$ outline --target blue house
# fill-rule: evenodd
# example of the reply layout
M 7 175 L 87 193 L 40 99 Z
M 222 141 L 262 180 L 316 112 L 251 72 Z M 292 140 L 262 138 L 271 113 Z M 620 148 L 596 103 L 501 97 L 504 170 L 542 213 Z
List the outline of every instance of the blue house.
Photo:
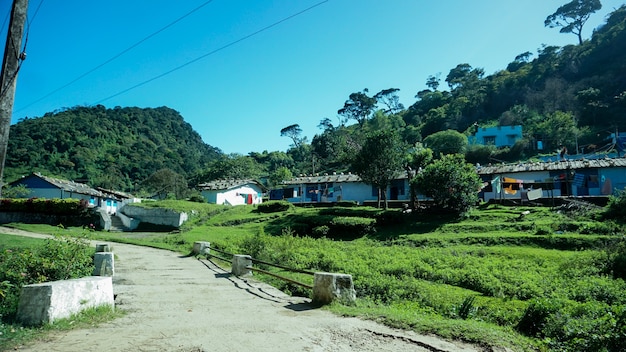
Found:
M 367 202 L 375 202 L 378 197 L 378 192 L 377 188 L 363 182 L 359 176 L 351 173 L 334 173 L 331 175 L 327 174 L 321 175 L 303 175 L 283 182 L 283 188 L 275 189 L 270 192 L 270 199 L 284 199 L 293 203 L 326 203 L 344 201 L 354 201 L 360 204 Z M 399 172 L 397 176 L 386 190 L 386 198 L 391 201 L 405 201 L 410 199 L 408 179 L 404 172 Z
M 512 126 L 482 127 L 479 127 L 474 135 L 468 137 L 469 144 L 488 145 L 493 145 L 499 148 L 502 147 L 512 147 L 518 140 L 522 139 L 522 125 L 516 125 Z
M 10 183 L 9 186 L 25 186 L 29 192 L 23 198 L 67 199 L 67 198 L 83 200 L 87 201 L 90 206 L 104 208 L 109 214 L 114 214 L 118 206 L 118 202 L 125 198 L 118 193 L 110 191 L 98 190 L 82 183 L 45 176 L 39 173 L 34 173 Z

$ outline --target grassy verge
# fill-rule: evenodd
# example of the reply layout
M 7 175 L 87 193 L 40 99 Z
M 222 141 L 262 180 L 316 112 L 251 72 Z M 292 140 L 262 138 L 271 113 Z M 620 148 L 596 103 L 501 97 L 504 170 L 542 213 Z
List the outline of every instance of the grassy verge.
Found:
M 122 317 L 126 313 L 122 310 L 118 309 L 112 309 L 109 307 L 98 307 L 85 310 L 68 318 L 55 321 L 54 324 L 47 324 L 41 327 L 26 327 L 16 324 L 7 324 L 0 322 L 0 350 L 4 351 L 12 350 L 16 350 L 34 341 L 43 339 L 55 332 L 84 328 L 91 328 L 103 323 Z

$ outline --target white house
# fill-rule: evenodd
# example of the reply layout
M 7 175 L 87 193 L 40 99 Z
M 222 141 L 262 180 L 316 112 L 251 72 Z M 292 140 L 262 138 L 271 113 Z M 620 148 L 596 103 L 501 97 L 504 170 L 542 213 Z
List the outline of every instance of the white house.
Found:
M 378 197 L 378 192 L 376 188 L 363 182 L 359 176 L 351 173 L 343 174 L 345 173 L 338 174 L 334 173 L 331 175 L 326 174 L 322 175 L 300 176 L 283 182 L 284 188 L 280 189 L 272 190 L 270 194 L 270 199 L 284 199 L 294 203 L 309 203 L 324 202 L 355 201 L 361 205 L 365 202 L 376 201 Z M 409 184 L 406 175 L 402 176 L 403 173 L 399 173 L 397 178 L 393 180 L 390 186 L 386 191 L 387 200 L 410 200 Z
M 209 203 L 231 205 L 259 204 L 262 203 L 262 194 L 264 190 L 264 186 L 257 181 L 248 179 L 231 179 L 227 180 L 217 180 L 197 185 L 202 195 Z
M 616 190 L 623 190 L 626 186 L 626 159 L 622 158 L 607 159 L 583 160 L 570 160 L 564 161 L 524 163 L 508 165 L 494 165 L 478 167 L 477 171 L 484 183 L 484 187 L 479 195 L 485 201 L 492 199 L 510 199 L 533 200 L 538 198 L 568 196 L 580 197 L 587 196 L 605 196 L 614 194 Z

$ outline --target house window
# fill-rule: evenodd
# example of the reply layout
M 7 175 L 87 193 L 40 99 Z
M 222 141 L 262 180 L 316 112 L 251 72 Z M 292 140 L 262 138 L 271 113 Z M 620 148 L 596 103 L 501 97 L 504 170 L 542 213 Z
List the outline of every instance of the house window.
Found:
M 334 190 L 333 183 L 327 183 L 324 185 L 323 192 L 324 196 L 329 197 L 333 197 Z
M 495 145 L 496 136 L 484 136 L 483 139 L 483 144 L 486 145 Z
M 376 186 L 372 186 L 372 191 L 371 196 L 376 197 L 378 197 L 378 188 Z

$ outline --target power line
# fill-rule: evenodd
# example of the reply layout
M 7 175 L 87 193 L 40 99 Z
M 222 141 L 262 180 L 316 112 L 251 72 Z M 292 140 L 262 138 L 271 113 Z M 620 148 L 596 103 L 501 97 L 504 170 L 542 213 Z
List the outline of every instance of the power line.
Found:
M 156 76 L 125 89 L 98 101 L 92 105 L 100 104 L 105 101 L 120 95 L 163 77 L 181 69 L 198 61 L 223 50 L 229 47 L 241 42 L 265 31 L 315 8 L 329 1 L 330 0 L 323 0 L 303 10 L 282 19 L 236 40 L 214 50 L 189 61 L 165 72 Z
M 116 59 L 153 37 L 179 22 L 213 1 L 214 0 L 208 0 L 180 17 L 154 32 L 128 47 L 107 60 L 84 73 L 62 86 L 54 90 L 38 99 L 15 111 L 18 112 L 27 108 L 39 102 L 61 90 L 71 85 Z M 39 6 L 33 17 L 34 18 L 39 10 Z

